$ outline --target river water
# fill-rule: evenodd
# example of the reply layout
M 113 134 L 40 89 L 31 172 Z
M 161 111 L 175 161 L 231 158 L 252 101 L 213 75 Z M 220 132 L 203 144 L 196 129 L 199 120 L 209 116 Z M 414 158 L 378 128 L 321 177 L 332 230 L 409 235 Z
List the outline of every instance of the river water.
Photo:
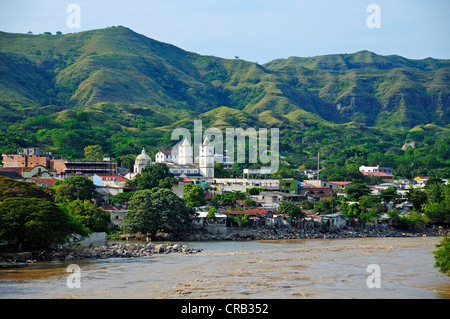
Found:
M 439 272 L 434 266 L 434 251 L 441 238 L 435 237 L 414 238 L 375 238 L 256 241 L 193 242 L 183 243 L 193 248 L 202 248 L 203 252 L 190 255 L 178 254 L 156 255 L 146 258 L 64 262 L 55 262 L 31 264 L 25 268 L 0 270 L 0 299 L 100 298 L 104 299 L 115 298 L 138 299 L 147 298 L 200 298 L 223 299 L 235 298 L 244 299 L 260 298 L 281 299 L 301 298 L 324 299 L 370 299 L 374 298 L 385 299 L 409 298 L 428 299 L 450 299 L 450 277 Z M 74 262 L 80 267 L 80 288 L 69 288 L 66 281 L 72 273 L 67 272 L 67 267 Z M 369 272 L 367 267 L 374 264 L 378 266 L 379 284 L 373 287 L 375 273 Z

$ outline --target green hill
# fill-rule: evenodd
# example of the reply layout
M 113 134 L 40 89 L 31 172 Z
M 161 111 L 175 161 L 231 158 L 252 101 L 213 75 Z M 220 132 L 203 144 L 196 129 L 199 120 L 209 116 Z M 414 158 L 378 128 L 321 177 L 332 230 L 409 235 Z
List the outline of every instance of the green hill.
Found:
M 14 152 L 16 147 L 37 146 L 57 152 L 63 156 L 81 157 L 85 145 L 102 144 L 106 152 L 114 157 L 137 153 L 144 145 L 150 151 L 171 146 L 170 131 L 177 127 L 191 127 L 193 119 L 202 119 L 205 127 L 280 127 L 282 135 L 284 151 L 300 154 L 313 154 L 324 147 L 351 147 L 364 144 L 363 139 L 385 140 L 382 149 L 385 153 L 391 146 L 401 146 L 409 134 L 427 134 L 442 135 L 450 120 L 450 60 L 427 59 L 412 60 L 397 56 L 382 56 L 368 51 L 303 58 L 278 59 L 262 65 L 238 59 L 225 59 L 188 52 L 169 44 L 153 40 L 124 27 L 102 29 L 63 35 L 44 35 L 16 34 L 0 32 L 0 141 L 0 152 Z M 421 131 L 415 128 L 428 125 L 434 128 Z

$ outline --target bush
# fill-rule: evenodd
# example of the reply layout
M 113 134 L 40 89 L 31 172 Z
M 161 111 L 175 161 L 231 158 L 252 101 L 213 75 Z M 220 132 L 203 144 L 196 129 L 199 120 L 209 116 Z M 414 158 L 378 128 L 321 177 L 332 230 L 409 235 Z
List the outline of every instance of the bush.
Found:
M 72 234 L 78 234 L 82 236 L 87 236 L 89 231 L 81 222 L 71 215 L 60 208 L 52 202 L 35 198 L 7 198 L 0 205 L 0 237 L 6 240 L 17 240 L 17 252 L 23 249 L 32 250 L 37 250 L 44 249 L 53 244 L 61 244 L 66 242 Z
M 450 237 L 444 237 L 442 240 L 436 247 L 438 247 L 438 250 L 434 251 L 435 259 L 435 267 L 439 268 L 439 271 L 446 274 L 450 277 Z

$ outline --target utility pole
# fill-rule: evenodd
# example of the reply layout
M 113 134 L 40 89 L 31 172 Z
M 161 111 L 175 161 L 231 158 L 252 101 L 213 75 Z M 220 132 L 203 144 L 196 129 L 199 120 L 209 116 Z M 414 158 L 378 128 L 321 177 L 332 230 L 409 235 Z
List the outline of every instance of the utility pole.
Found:
M 320 179 L 320 175 L 319 171 L 320 167 L 320 154 L 318 151 L 318 155 L 317 170 L 318 186 L 319 187 L 321 187 Z

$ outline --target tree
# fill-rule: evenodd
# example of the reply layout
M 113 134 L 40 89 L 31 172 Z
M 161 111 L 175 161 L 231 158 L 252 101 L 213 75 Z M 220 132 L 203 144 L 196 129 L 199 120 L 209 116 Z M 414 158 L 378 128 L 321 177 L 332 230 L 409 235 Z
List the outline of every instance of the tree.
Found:
M 256 205 L 256 201 L 249 199 L 245 199 L 244 202 L 244 207 L 255 207 Z
M 441 241 L 436 247 L 438 248 L 437 250 L 432 253 L 434 253 L 435 261 L 435 267 L 439 268 L 439 271 L 450 276 L 450 237 L 446 236 Z
M 96 187 L 93 183 L 93 181 L 86 177 L 82 176 L 73 176 L 75 177 L 70 177 L 62 181 L 57 181 L 54 186 L 56 192 L 56 196 L 55 200 L 60 202 L 64 200 L 74 200 L 78 199 L 83 200 L 89 200 L 94 199 L 97 195 Z M 66 185 L 61 189 L 60 190 L 61 185 Z
M 314 213 L 318 213 L 322 215 L 330 214 L 337 211 L 335 209 L 333 206 L 333 204 L 332 200 L 323 199 L 325 200 L 321 200 L 315 205 L 313 209 Z
M 61 205 L 61 208 L 66 209 L 68 213 L 74 216 L 83 223 L 84 227 L 85 226 L 94 232 L 106 232 L 109 224 L 111 220 L 110 214 L 97 207 L 96 205 L 89 201 L 74 200 L 70 202 L 66 205 Z
M 0 202 L 8 198 L 14 197 L 29 198 L 39 198 L 47 200 L 54 200 L 50 190 L 47 188 L 37 186 L 33 183 L 18 181 L 4 176 L 0 176 Z
M 184 194 L 183 198 L 186 202 L 187 207 L 199 207 L 205 205 L 207 203 L 204 190 L 200 187 L 198 185 L 186 184 L 183 190 Z
M 416 188 L 410 188 L 410 190 L 406 193 L 406 197 L 409 202 L 413 205 L 413 209 L 418 212 L 422 212 L 423 210 L 423 205 L 427 203 L 427 196 L 426 192 Z
M 158 231 L 171 232 L 175 231 L 191 220 L 193 214 L 193 210 L 187 207 L 182 199 L 170 190 L 162 188 L 152 188 L 154 189 L 138 191 L 130 200 L 128 212 L 125 215 L 123 228 L 124 232 L 148 234 L 153 237 Z
M 354 180 L 346 189 L 346 194 L 349 200 L 358 201 L 361 196 L 368 195 L 371 193 L 371 188 L 366 185 L 359 180 Z
M 400 212 L 394 209 L 392 209 L 387 212 L 391 225 L 397 228 L 404 229 L 426 224 L 430 221 L 428 218 L 422 214 L 414 211 L 412 211 L 406 214 L 400 214 Z
M 17 252 L 23 249 L 36 250 L 48 248 L 52 244 L 61 244 L 66 242 L 72 234 L 78 234 L 82 236 L 87 236 L 89 231 L 81 222 L 65 211 L 60 209 L 55 203 L 37 198 L 6 198 L 0 205 L 0 237 L 6 240 L 17 240 Z
M 136 192 L 123 192 L 125 193 L 120 193 L 111 198 L 110 201 L 113 204 L 119 204 L 129 202 L 132 197 L 135 193 Z
M 231 177 L 231 174 L 229 170 L 224 168 L 224 164 L 222 163 L 216 163 L 218 162 L 214 163 L 214 174 L 216 178 L 227 178 Z
M 434 203 L 427 205 L 424 211 L 424 212 L 428 217 L 433 224 L 450 225 L 450 198 L 448 197 L 439 203 Z
M 395 203 L 398 197 L 397 190 L 395 187 L 390 187 L 380 192 L 379 196 L 382 200 L 383 201 L 387 203 L 391 202 Z
M 302 209 L 304 209 L 309 210 L 314 209 L 314 203 L 312 201 L 304 200 L 302 202 L 301 200 Z
M 177 181 L 172 173 L 170 173 L 169 169 L 166 164 L 160 163 L 155 163 L 157 164 L 147 166 L 143 169 L 141 173 L 137 174 L 133 180 L 127 182 L 127 186 L 134 187 L 140 190 L 158 188 L 165 188 L 172 189 L 173 185 L 178 183 Z
M 424 192 L 427 194 L 427 203 L 424 203 L 422 207 L 424 209 L 424 213 L 430 218 L 431 223 L 436 224 L 445 224 L 450 225 L 450 185 L 443 185 L 439 182 L 437 183 L 427 183 L 427 185 Z
M 213 202 L 218 206 L 229 206 L 231 207 L 236 206 L 236 201 L 239 200 L 245 200 L 246 197 L 245 194 L 239 191 L 233 191 L 231 192 L 224 193 L 220 194 L 217 194 L 213 196 L 212 201 Z
M 245 193 L 248 195 L 260 195 L 258 194 L 262 191 L 267 191 L 267 188 L 255 187 L 251 187 L 253 188 L 247 188 Z
M 345 201 L 345 204 L 341 204 L 340 208 L 341 210 L 341 214 L 342 216 L 351 220 L 359 219 L 362 212 L 361 205 L 360 207 L 359 203 L 354 203 L 350 205 L 348 205 Z
M 209 220 L 213 221 L 213 223 L 216 219 L 216 215 L 215 214 L 217 213 L 217 209 L 213 207 L 214 208 L 210 208 L 207 215 L 206 214 L 206 219 Z
M 300 207 L 291 202 L 283 201 L 280 205 L 278 209 L 278 212 L 287 216 L 291 219 L 296 220 L 300 220 L 305 218 L 306 214 L 304 213 Z
M 84 148 L 84 151 L 85 159 L 91 161 L 100 161 L 103 159 L 104 153 L 101 145 L 89 145 Z
M 234 216 L 227 215 L 227 219 L 228 219 L 233 222 L 235 222 L 238 226 L 239 227 L 244 227 L 248 226 L 250 222 L 249 215 L 247 214 L 242 214 Z

